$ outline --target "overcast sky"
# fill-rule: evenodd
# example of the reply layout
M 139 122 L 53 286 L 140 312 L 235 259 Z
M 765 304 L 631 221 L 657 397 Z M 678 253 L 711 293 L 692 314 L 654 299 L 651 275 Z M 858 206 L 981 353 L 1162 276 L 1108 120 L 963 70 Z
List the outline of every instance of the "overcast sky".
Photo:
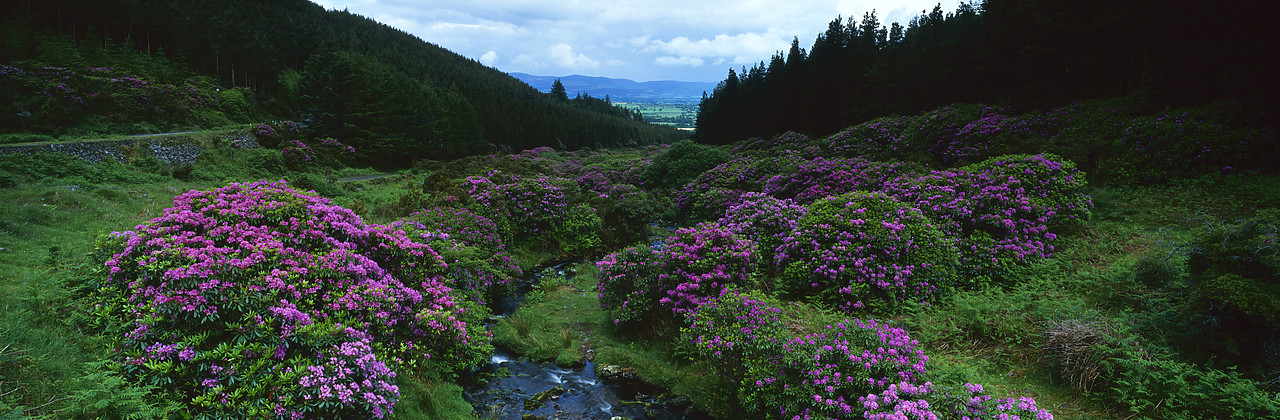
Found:
M 530 0 L 312 0 L 328 9 L 345 9 L 411 33 L 420 38 L 508 73 L 521 72 L 546 76 L 586 75 L 638 80 L 722 81 L 730 68 L 737 69 L 770 59 L 775 52 L 788 50 L 793 37 L 799 37 L 801 48 L 809 49 L 815 38 L 837 15 L 862 17 L 865 12 L 875 10 L 882 24 L 898 21 L 904 25 L 913 17 L 940 2 L 936 0 L 710 0 L 578 0 L 556 1 Z M 940 1 L 944 12 L 953 12 L 958 0 Z

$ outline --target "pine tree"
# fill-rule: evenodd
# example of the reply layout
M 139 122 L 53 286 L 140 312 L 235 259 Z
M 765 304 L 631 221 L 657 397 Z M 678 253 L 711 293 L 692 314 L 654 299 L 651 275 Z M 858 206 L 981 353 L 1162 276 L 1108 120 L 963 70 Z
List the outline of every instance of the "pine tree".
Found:
M 557 79 L 553 82 L 550 94 L 554 98 L 561 101 L 567 101 L 569 100 L 566 89 L 560 79 Z

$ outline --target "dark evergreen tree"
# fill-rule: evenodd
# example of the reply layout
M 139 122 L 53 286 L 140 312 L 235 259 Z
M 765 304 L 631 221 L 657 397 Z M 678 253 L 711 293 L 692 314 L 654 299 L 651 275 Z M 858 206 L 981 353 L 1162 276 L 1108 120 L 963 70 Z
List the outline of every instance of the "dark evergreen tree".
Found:
M 556 79 L 553 83 L 549 93 L 553 98 L 558 100 L 565 101 L 569 99 L 567 94 L 566 89 L 560 79 Z

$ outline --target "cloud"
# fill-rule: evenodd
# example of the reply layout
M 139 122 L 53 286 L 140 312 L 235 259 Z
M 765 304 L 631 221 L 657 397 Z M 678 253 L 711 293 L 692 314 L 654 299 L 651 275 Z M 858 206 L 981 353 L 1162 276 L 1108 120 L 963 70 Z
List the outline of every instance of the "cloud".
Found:
M 499 59 L 499 54 L 495 51 L 491 50 L 480 56 L 479 60 L 481 63 L 491 67 L 495 67 Z
M 531 56 L 527 54 L 520 54 L 511 62 L 518 67 L 537 68 L 541 68 L 546 66 L 544 63 Z
M 584 54 L 574 52 L 572 46 L 566 43 L 558 43 L 550 47 L 549 52 L 550 58 L 558 65 L 565 68 L 574 70 L 587 69 L 591 69 L 599 67 L 599 62 L 590 58 Z
M 814 38 L 837 16 L 858 18 L 875 8 L 882 24 L 907 20 L 941 1 L 944 11 L 954 11 L 957 0 L 791 0 L 784 2 L 761 0 L 628 0 L 590 1 L 514 0 L 313 0 L 328 9 L 346 9 L 400 29 L 445 48 L 507 72 L 525 72 L 544 75 L 582 74 L 643 80 L 688 80 L 711 81 L 723 79 L 728 67 L 748 66 L 769 59 L 775 52 L 786 51 L 793 37 L 798 37 L 803 48 L 810 48 Z
M 691 39 L 683 36 L 665 40 L 651 40 L 646 37 L 634 38 L 630 45 L 637 46 L 639 52 L 647 53 L 658 52 L 680 57 L 678 61 L 671 57 L 659 57 L 655 64 L 667 66 L 674 65 L 687 65 L 695 58 L 699 58 L 699 66 L 703 57 L 718 60 L 728 58 L 735 64 L 748 64 L 767 59 L 774 53 L 789 48 L 792 36 L 772 30 L 763 33 L 720 34 L 711 38 Z
M 702 58 L 694 57 L 680 57 L 662 56 L 654 59 L 654 64 L 665 67 L 683 66 L 698 67 L 704 64 L 704 60 Z

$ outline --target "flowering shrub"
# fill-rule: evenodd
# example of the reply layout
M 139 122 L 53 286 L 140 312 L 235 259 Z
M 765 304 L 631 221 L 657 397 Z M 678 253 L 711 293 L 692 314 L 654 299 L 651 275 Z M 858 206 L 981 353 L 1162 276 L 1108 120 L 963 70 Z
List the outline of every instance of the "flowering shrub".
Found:
M 777 373 L 756 379 L 756 387 L 745 392 L 744 404 L 755 407 L 776 407 L 776 412 L 785 418 L 813 416 L 831 418 L 854 418 L 860 410 L 854 396 L 867 395 L 889 390 L 901 382 L 913 383 L 923 378 L 928 358 L 904 330 L 871 320 L 866 322 L 857 319 L 826 326 L 826 331 L 789 339 L 782 346 L 782 359 Z
M 784 239 L 775 256 L 775 264 L 781 272 L 777 279 L 779 290 L 790 296 L 819 301 L 850 312 L 865 307 L 890 309 L 905 301 L 921 301 L 934 294 L 939 287 L 949 287 L 955 280 L 959 254 L 953 241 L 918 210 L 880 193 L 856 192 L 820 200 L 810 205 L 808 214 L 800 220 L 797 229 Z
M 773 157 L 763 158 L 749 155 L 737 157 L 704 172 L 675 192 L 675 201 L 682 213 L 713 220 L 723 215 L 719 212 L 723 207 L 708 209 L 703 207 L 716 200 L 708 201 L 705 196 L 716 190 L 762 191 L 766 181 L 777 173 L 793 172 L 800 159 L 793 157 Z
M 910 203 L 937 222 L 945 234 L 957 239 L 965 278 L 972 282 L 1004 278 L 1010 268 L 1037 258 L 1046 258 L 1052 255 L 1055 234 L 1048 232 L 1048 226 L 1079 223 L 1089 218 L 1092 204 L 1085 192 L 1086 184 L 1084 177 L 1072 164 L 1052 155 L 1011 155 L 991 159 L 956 170 L 934 171 L 917 177 L 905 176 L 885 185 L 885 192 L 906 203 Z
M 516 261 L 506 250 L 496 224 L 484 217 L 467 210 L 447 207 L 437 207 L 417 212 L 388 226 L 392 229 L 402 229 L 414 240 L 430 245 L 442 258 L 447 266 L 443 276 L 449 286 L 461 294 L 468 295 L 484 304 L 497 295 L 507 292 L 514 279 L 524 275 Z
M 473 201 L 492 212 L 504 213 L 510 220 L 517 238 L 527 238 L 550 232 L 554 224 L 559 222 L 568 205 L 562 184 L 571 182 L 566 180 L 541 176 L 520 177 L 497 171 L 492 171 L 485 176 L 472 176 L 462 180 L 462 189 L 470 196 Z
M 808 213 L 808 209 L 788 199 L 780 199 L 761 193 L 745 193 L 741 202 L 729 208 L 717 223 L 736 232 L 743 237 L 756 241 L 759 265 L 767 272 L 772 270 L 775 251 L 782 243 L 783 239 L 798 226 L 799 220 Z
M 922 162 L 927 161 L 926 153 L 917 146 L 904 144 L 903 135 L 912 122 L 912 117 L 885 117 L 847 128 L 817 142 L 823 149 L 822 156 L 840 156 L 852 158 L 860 157 L 872 160 L 885 160 L 893 158 L 914 162 Z
M 273 137 L 277 136 L 276 132 L 274 127 L 268 124 L 263 123 L 259 123 L 254 127 L 253 134 L 261 139 L 267 137 Z
M 95 290 L 96 310 L 103 319 L 124 319 L 123 333 L 112 358 L 123 375 L 186 400 L 191 413 L 200 416 L 255 417 L 381 417 L 390 412 L 399 393 L 393 381 L 399 368 L 447 372 L 484 363 L 491 350 L 489 333 L 482 328 L 483 308 L 455 297 L 442 276 L 446 265 L 434 249 L 399 230 L 364 223 L 358 216 L 322 198 L 294 191 L 281 182 L 262 181 L 182 194 L 163 215 L 130 231 L 104 237 L 99 245 L 111 256 L 105 263 L 109 274 Z
M 751 275 L 756 263 L 754 251 L 755 243 L 739 236 L 731 230 L 712 224 L 700 224 L 694 227 L 679 229 L 667 241 L 661 252 L 665 268 L 658 276 L 659 287 L 665 294 L 658 302 L 678 315 L 685 315 L 704 302 L 720 295 L 724 288 L 733 285 L 745 287 L 750 286 Z
M 714 372 L 736 383 L 741 382 L 751 375 L 774 371 L 782 353 L 782 344 L 787 338 L 787 332 L 780 318 L 779 302 L 758 292 L 745 292 L 735 286 L 724 290 L 717 299 L 706 301 L 689 314 L 686 327 L 681 328 L 681 342 L 691 345 L 704 363 L 710 365 Z
M 812 139 L 803 134 L 791 131 L 777 135 L 767 140 L 759 138 L 754 138 L 735 144 L 731 151 L 734 154 L 752 151 L 764 151 L 770 153 L 792 153 L 813 156 L 821 155 L 821 150 L 812 145 Z
M 651 324 L 661 328 L 675 325 L 669 322 L 682 318 L 699 305 L 719 295 L 729 285 L 749 286 L 754 265 L 753 242 L 743 239 L 729 230 L 715 225 L 701 224 L 696 227 L 680 229 L 659 249 L 646 246 L 636 246 L 607 256 L 599 262 L 599 301 L 614 319 L 615 325 L 628 326 L 638 323 Z
M 937 386 L 929 382 L 920 385 L 904 382 L 890 386 L 882 392 L 865 395 L 858 399 L 865 418 L 878 420 L 960 418 L 965 419 L 1006 419 L 1051 420 L 1055 417 L 1048 411 L 1038 407 L 1036 401 L 1029 397 L 999 399 L 985 393 L 983 385 L 966 383 L 961 386 Z
M 979 163 L 961 168 L 961 170 L 987 175 L 990 179 L 1019 184 L 1014 190 L 1032 209 L 1045 217 L 1044 223 L 1051 225 L 1062 225 L 1079 224 L 1089 219 L 1093 205 L 1087 193 L 1087 181 L 1084 173 L 1080 172 L 1074 163 L 1052 154 L 1037 154 L 1033 155 L 1008 155 L 991 158 Z
M 898 177 L 915 171 L 915 166 L 896 162 L 885 163 L 869 161 L 861 158 L 844 159 L 840 158 L 828 159 L 819 157 L 808 161 L 800 162 L 795 171 L 780 173 L 768 179 L 763 188 L 764 193 L 780 198 L 790 198 L 801 204 L 807 204 L 825 197 L 857 191 L 876 191 L 882 188 L 883 184 Z
M 299 168 L 315 159 L 315 152 L 311 147 L 301 140 L 291 140 L 282 144 L 281 150 L 283 159 L 288 166 L 292 168 Z
M 659 274 L 665 269 L 665 264 L 658 249 L 653 248 L 648 245 L 637 245 L 605 256 L 597 265 L 599 269 L 597 289 L 599 302 L 613 320 L 613 325 L 621 327 L 631 327 L 643 325 L 654 325 L 662 314 L 656 310 L 659 300 L 663 295 L 658 279 Z
M 860 157 L 875 160 L 901 159 L 912 162 L 935 164 L 950 168 L 960 163 L 977 161 L 989 156 L 992 141 L 990 137 L 998 131 L 999 122 L 1002 118 L 1001 110 L 981 105 L 957 104 L 938 108 L 913 116 L 883 118 L 846 129 L 827 138 L 822 141 L 828 156 Z
M 747 293 L 730 287 L 716 299 L 705 302 L 689 315 L 687 327 L 682 329 L 681 337 L 715 373 L 738 385 L 736 405 L 749 417 L 859 419 L 1020 418 L 1052 419 L 1051 413 L 1037 407 L 1032 398 L 996 399 L 983 393 L 982 385 L 938 386 L 926 381 L 928 357 L 906 331 L 874 320 L 844 320 L 815 333 L 794 337 L 781 318 L 780 302 L 755 292 Z
M 416 212 L 405 218 L 392 224 L 393 227 L 410 226 L 422 230 L 430 230 L 446 235 L 452 240 L 456 241 L 494 253 L 502 252 L 505 248 L 499 225 L 490 219 L 467 209 L 448 207 L 434 207 Z
M 350 155 L 354 154 L 355 149 L 331 138 L 320 138 L 316 148 L 299 139 L 288 140 L 281 143 L 282 159 L 290 168 L 299 169 L 309 165 L 336 166 L 347 160 Z

